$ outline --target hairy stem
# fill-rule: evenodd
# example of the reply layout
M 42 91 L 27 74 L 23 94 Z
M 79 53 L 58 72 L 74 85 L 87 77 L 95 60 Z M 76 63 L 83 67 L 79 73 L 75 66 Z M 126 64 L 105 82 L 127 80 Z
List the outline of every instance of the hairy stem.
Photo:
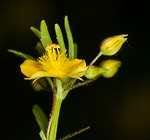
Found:
M 48 136 L 47 134 L 47 140 L 56 140 L 57 129 L 58 125 L 59 116 L 62 102 L 64 98 L 63 98 L 62 94 L 63 96 L 62 91 L 63 93 L 62 86 L 62 82 L 60 80 L 56 79 L 56 93 L 53 98 L 53 106 L 51 116 L 51 118 L 49 124 L 50 122 L 50 126 L 48 130 L 50 132 L 47 132 Z

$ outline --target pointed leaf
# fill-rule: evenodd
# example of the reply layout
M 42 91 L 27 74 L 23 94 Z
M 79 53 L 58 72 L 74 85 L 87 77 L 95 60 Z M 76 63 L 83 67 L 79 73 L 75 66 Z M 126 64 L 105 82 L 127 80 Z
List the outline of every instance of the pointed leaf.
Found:
M 43 131 L 41 130 L 39 134 L 42 140 L 46 140 L 46 137 Z
M 8 52 L 10 52 L 22 58 L 26 59 L 37 60 L 35 58 L 28 54 L 22 53 L 22 52 L 10 49 L 8 49 Z
M 41 39 L 41 34 L 39 30 L 34 27 L 30 27 L 30 28 L 36 36 L 40 39 Z
M 52 79 L 50 77 L 46 77 L 47 82 L 48 82 L 52 89 L 53 89 L 54 85 Z
M 89 129 L 90 129 L 90 126 L 86 126 L 88 127 L 83 128 L 78 131 L 75 132 L 71 134 L 69 134 L 66 136 L 58 140 L 66 140 L 71 138 Z
M 44 54 L 45 51 L 41 43 L 42 42 L 38 42 L 35 48 L 38 52 L 40 55 L 40 56 Z
M 44 133 L 46 135 L 47 126 L 48 124 L 48 120 L 45 114 L 41 108 L 37 105 L 34 105 L 33 108 L 33 110 L 32 110 L 36 120 L 40 128 Z
M 65 16 L 64 23 L 67 36 L 68 41 L 69 53 L 69 58 L 72 59 L 73 59 L 75 54 L 74 53 L 74 46 L 73 39 L 70 27 L 69 25 L 68 16 Z
M 65 49 L 65 45 L 62 33 L 60 28 L 58 24 L 55 24 L 55 28 L 56 36 L 58 43 L 60 47 L 60 51 L 64 50 Z
M 52 44 L 52 41 L 50 36 L 49 33 L 46 23 L 43 19 L 41 22 L 40 28 L 41 34 L 41 39 L 40 39 L 42 44 L 44 48 L 49 44 Z

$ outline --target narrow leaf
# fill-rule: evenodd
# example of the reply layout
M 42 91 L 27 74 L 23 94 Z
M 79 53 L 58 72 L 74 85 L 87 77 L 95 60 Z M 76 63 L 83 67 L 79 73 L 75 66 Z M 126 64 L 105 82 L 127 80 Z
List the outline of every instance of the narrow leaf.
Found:
M 53 85 L 54 87 L 52 79 L 50 77 L 46 77 L 47 82 L 48 82 L 52 89 L 53 89 Z
M 37 50 L 41 57 L 42 54 L 43 56 L 44 51 L 45 51 L 41 43 L 42 42 L 38 42 L 36 45 L 35 49 Z
M 69 58 L 72 59 L 73 59 L 75 54 L 74 53 L 74 46 L 73 39 L 70 27 L 69 25 L 68 16 L 65 16 L 64 23 L 67 36 L 68 41 L 69 53 Z
M 36 120 L 40 128 L 43 132 L 46 136 L 47 124 L 48 126 L 48 120 L 45 114 L 41 108 L 37 105 L 34 105 L 32 110 Z
M 43 131 L 41 130 L 39 134 L 42 140 L 46 140 L 46 137 Z
M 60 51 L 64 50 L 65 49 L 65 45 L 62 33 L 60 28 L 58 24 L 55 24 L 55 28 L 56 36 L 58 43 L 60 47 Z
M 84 128 L 79 130 L 80 131 L 77 131 L 71 134 L 69 134 L 66 136 L 58 140 L 66 140 L 71 138 L 89 129 L 90 129 L 90 126 L 88 126 Z
M 74 43 L 74 58 L 77 58 L 78 50 L 78 48 L 77 43 Z
M 52 42 L 51 38 L 49 34 L 48 28 L 45 21 L 43 20 L 42 19 L 40 27 L 41 35 L 41 39 L 40 39 L 42 44 L 44 48 L 49 44 L 52 44 Z
M 22 53 L 22 52 L 10 49 L 8 49 L 8 52 L 10 52 L 24 59 L 26 59 L 37 60 L 35 58 L 28 54 Z
M 41 34 L 39 30 L 34 27 L 30 27 L 30 28 L 36 36 L 40 39 L 41 39 Z

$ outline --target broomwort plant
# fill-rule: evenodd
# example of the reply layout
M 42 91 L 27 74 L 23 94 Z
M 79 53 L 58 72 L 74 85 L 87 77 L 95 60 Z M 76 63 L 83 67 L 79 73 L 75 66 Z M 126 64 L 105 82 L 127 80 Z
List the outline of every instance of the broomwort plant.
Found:
M 36 90 L 40 90 L 44 89 L 45 83 L 46 81 L 52 90 L 49 91 L 53 93 L 53 99 L 52 108 L 50 114 L 50 118 L 47 117 L 42 110 L 38 105 L 33 105 L 33 113 L 39 126 L 41 130 L 39 134 L 42 140 L 56 140 L 58 123 L 62 103 L 66 98 L 66 97 L 70 91 L 81 86 L 87 85 L 87 84 L 96 80 L 101 76 L 108 78 L 113 77 L 116 73 L 121 65 L 121 61 L 117 60 L 110 59 L 102 61 L 99 66 L 93 64 L 99 59 L 101 55 L 111 56 L 116 54 L 119 51 L 123 44 L 127 39 L 127 34 L 116 35 L 105 39 L 102 42 L 99 47 L 99 51 L 95 58 L 91 62 L 90 64 L 86 64 L 86 61 L 82 59 L 78 59 L 77 52 L 78 52 L 77 48 L 77 44 L 74 42 L 69 24 L 68 18 L 69 17 L 65 16 L 64 21 L 64 25 L 67 37 L 68 43 L 67 47 L 63 38 L 63 34 L 59 25 L 55 23 L 55 28 L 57 43 L 52 42 L 46 23 L 44 20 L 41 21 L 40 26 L 40 30 L 33 27 L 29 28 L 33 31 L 33 33 L 40 39 L 35 48 L 39 54 L 39 58 L 34 58 L 33 56 L 11 49 L 7 50 L 10 52 L 26 60 L 20 65 L 20 69 L 22 73 L 25 77 L 24 80 L 32 80 L 33 85 Z M 60 140 L 65 140 L 70 138 L 90 128 L 90 126 L 82 129 L 74 133 L 68 135 Z

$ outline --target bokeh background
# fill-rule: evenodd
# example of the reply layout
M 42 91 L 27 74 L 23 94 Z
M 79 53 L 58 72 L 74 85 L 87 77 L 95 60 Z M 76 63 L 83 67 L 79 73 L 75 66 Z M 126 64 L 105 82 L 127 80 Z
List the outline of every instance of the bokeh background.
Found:
M 38 40 L 30 29 L 31 26 L 39 28 L 40 22 L 44 19 L 48 25 L 49 31 L 54 41 L 56 40 L 54 28 L 54 24 L 58 23 L 64 32 L 64 16 L 68 15 L 69 20 L 74 39 L 77 43 L 79 48 L 79 58 L 83 58 L 89 63 L 95 57 L 99 50 L 99 46 L 102 40 L 109 36 L 121 34 L 128 34 L 128 43 L 125 43 L 117 55 L 110 57 L 102 57 L 97 64 L 104 59 L 113 58 L 121 60 L 122 64 L 118 72 L 113 78 L 107 79 L 101 77 L 97 81 L 92 84 L 76 89 L 71 92 L 63 103 L 59 122 L 58 133 L 58 139 L 68 134 L 90 125 L 91 129 L 73 138 L 75 140 L 90 140 L 94 139 L 101 140 L 150 140 L 150 53 L 149 34 L 150 30 L 149 26 L 150 10 L 150 6 L 146 0 L 139 1 L 119 0 L 88 0 L 78 0 L 74 1 L 64 0 L 2 0 L 0 10 L 0 66 L 1 79 L 0 83 L 1 93 L 0 100 L 1 108 L 0 139 L 23 140 L 40 140 L 39 133 L 39 128 L 32 113 L 32 106 L 36 104 L 40 105 L 48 116 L 51 109 L 52 101 L 52 94 L 44 91 L 40 92 L 33 91 L 30 81 L 23 81 L 24 76 L 20 72 L 19 66 L 24 60 L 12 54 L 7 52 L 7 49 L 14 49 L 31 54 L 36 55 L 34 48 Z

